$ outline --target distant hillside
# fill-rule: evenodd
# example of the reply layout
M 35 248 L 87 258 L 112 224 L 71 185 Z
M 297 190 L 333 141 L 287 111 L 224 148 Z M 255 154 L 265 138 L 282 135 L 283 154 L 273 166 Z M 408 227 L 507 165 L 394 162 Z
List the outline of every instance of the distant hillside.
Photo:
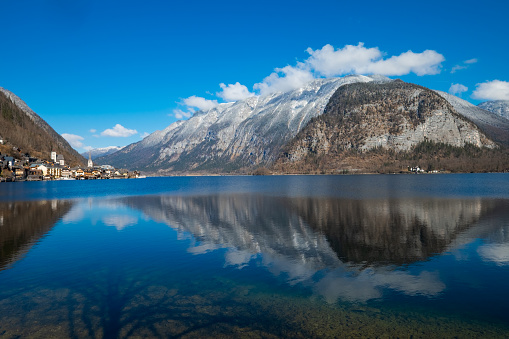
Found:
M 498 100 L 494 101 L 490 101 L 479 104 L 478 107 L 487 110 L 507 119 L 509 119 L 509 100 Z
M 0 135 L 3 139 L 5 145 L 1 149 L 2 154 L 8 154 L 13 152 L 12 147 L 19 148 L 22 154 L 27 153 L 33 156 L 49 160 L 51 151 L 55 151 L 59 154 L 63 154 L 67 164 L 73 165 L 84 164 L 85 160 L 78 152 L 74 150 L 62 136 L 57 133 L 41 118 L 34 112 L 18 97 L 11 92 L 0 87 Z
M 91 159 L 94 160 L 100 157 L 112 154 L 124 148 L 125 147 L 115 146 L 110 146 L 106 147 L 93 149 L 90 151 Z M 89 156 L 89 152 L 85 152 L 81 153 L 82 156 L 88 159 Z
M 369 83 L 359 83 L 342 86 L 332 96 L 323 115 L 314 118 L 285 147 L 274 167 L 275 171 L 287 173 L 312 173 L 375 172 L 396 171 L 404 167 L 416 165 L 458 171 L 499 171 L 509 167 L 509 157 L 506 151 L 491 140 L 472 122 L 457 112 L 449 102 L 435 92 L 420 86 L 399 81 L 381 84 Z

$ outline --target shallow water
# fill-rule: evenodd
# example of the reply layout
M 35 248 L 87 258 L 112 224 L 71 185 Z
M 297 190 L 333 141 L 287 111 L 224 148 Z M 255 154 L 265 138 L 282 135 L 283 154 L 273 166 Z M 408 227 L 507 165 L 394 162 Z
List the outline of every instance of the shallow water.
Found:
M 15 183 L 0 187 L 0 334 L 4 337 L 293 337 L 507 337 L 509 333 L 509 293 L 507 289 L 509 274 L 509 175 L 467 175 L 420 176 L 254 177 L 163 178 L 93 182 Z

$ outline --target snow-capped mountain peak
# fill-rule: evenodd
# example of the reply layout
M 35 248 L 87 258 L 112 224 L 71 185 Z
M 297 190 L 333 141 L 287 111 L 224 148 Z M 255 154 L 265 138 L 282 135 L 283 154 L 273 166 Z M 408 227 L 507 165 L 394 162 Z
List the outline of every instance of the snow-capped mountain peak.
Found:
M 361 82 L 387 82 L 391 79 L 381 76 L 352 75 L 340 78 L 317 79 L 297 89 L 287 92 L 277 92 L 262 96 L 256 96 L 235 102 L 222 104 L 205 111 L 199 111 L 186 121 L 177 121 L 163 130 L 154 132 L 143 140 L 101 160 L 119 167 L 132 166 L 141 169 L 159 169 L 164 173 L 176 171 L 202 170 L 208 172 L 231 170 L 270 163 L 276 158 L 282 146 L 299 132 L 312 118 L 322 114 L 332 94 L 342 85 Z

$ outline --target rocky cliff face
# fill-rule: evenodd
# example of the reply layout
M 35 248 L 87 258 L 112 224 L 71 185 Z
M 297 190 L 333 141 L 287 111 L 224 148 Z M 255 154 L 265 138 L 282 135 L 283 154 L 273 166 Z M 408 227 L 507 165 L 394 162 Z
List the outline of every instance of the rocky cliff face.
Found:
M 442 97 L 436 93 L 423 87 L 398 81 L 382 84 L 352 84 L 340 87 L 331 98 L 323 115 L 314 119 L 288 144 L 280 161 L 285 162 L 293 162 L 300 161 L 310 156 L 338 156 L 348 151 L 363 152 L 377 148 L 390 149 L 396 151 L 407 151 L 421 142 L 428 141 L 460 147 L 470 144 L 480 147 L 495 148 L 496 144 L 485 136 L 476 125 L 461 115 Z
M 316 80 L 299 89 L 284 93 L 276 93 L 263 97 L 253 97 L 233 103 L 222 104 L 208 111 L 197 112 L 188 121 L 179 121 L 160 131 L 155 132 L 143 140 L 109 156 L 97 159 L 98 163 L 108 163 L 117 167 L 131 167 L 143 170 L 153 170 L 163 174 L 185 172 L 205 172 L 209 173 L 234 171 L 272 163 L 277 157 L 282 146 L 288 142 L 311 118 L 321 115 L 330 98 L 337 88 L 346 84 L 360 82 L 385 82 L 390 80 L 379 76 L 349 76 L 344 78 L 322 79 Z
M 472 104 L 453 95 L 439 91 L 435 91 L 449 102 L 459 114 L 465 117 L 476 124 L 489 138 L 506 146 L 509 146 L 509 122 L 508 115 L 504 116 L 503 112 L 505 106 L 507 113 L 509 114 L 509 101 L 507 101 L 508 105 L 504 106 L 504 101 L 497 102 L 497 101 L 483 103 L 478 106 Z

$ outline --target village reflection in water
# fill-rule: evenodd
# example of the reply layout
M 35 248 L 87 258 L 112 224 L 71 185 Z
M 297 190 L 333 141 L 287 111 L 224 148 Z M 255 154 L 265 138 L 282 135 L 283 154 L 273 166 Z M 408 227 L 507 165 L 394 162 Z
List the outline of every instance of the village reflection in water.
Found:
M 251 194 L 220 194 L 192 196 L 160 195 L 107 199 L 61 200 L 0 203 L 0 327 L 4 336 L 28 335 L 43 336 L 54 333 L 70 336 L 128 337 L 132 335 L 153 336 L 219 335 L 233 332 L 298 337 L 329 335 L 340 327 L 344 334 L 361 334 L 358 325 L 370 321 L 374 327 L 370 330 L 417 331 L 433 333 L 446 322 L 450 333 L 458 333 L 472 318 L 455 315 L 449 320 L 439 311 L 441 299 L 449 303 L 460 295 L 449 272 L 465 265 L 474 265 L 471 275 L 480 274 L 482 264 L 502 268 L 500 279 L 506 278 L 509 261 L 509 201 L 501 199 L 361 199 L 281 197 Z M 409 323 L 399 326 L 401 311 L 398 301 L 408 302 L 409 298 L 421 308 L 423 318 L 414 315 L 419 326 Z M 474 292 L 482 292 L 486 302 L 495 300 L 502 286 L 494 286 L 489 292 L 476 277 Z M 475 300 L 470 307 L 477 312 L 498 313 L 507 309 L 499 295 L 498 305 L 479 306 Z M 498 327 L 491 329 L 479 320 L 479 328 L 492 335 L 508 334 Z M 294 322 L 304 314 L 308 317 L 298 327 Z M 312 323 L 320 322 L 323 326 L 320 333 Z M 289 314 L 289 299 L 296 303 Z M 431 313 L 435 322 L 425 324 Z M 26 257 L 31 250 L 36 252 L 31 258 Z M 321 306 L 316 297 L 329 307 Z

